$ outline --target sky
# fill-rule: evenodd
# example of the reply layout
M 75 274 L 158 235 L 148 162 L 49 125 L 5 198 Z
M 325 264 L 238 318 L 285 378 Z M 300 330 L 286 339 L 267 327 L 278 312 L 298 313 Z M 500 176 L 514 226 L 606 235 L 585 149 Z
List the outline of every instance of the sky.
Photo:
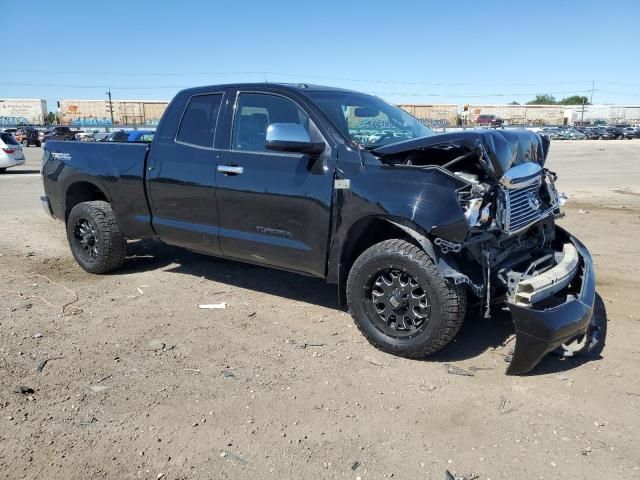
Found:
M 179 89 L 193 86 L 252 81 L 309 83 L 343 87 L 374 94 L 394 103 L 524 103 L 539 93 L 551 93 L 558 99 L 572 95 L 593 95 L 593 103 L 640 104 L 640 0 L 617 0 L 614 7 L 600 0 L 472 1 L 321 1 L 160 1 L 132 0 L 36 2 L 28 15 L 21 15 L 14 0 L 0 0 L 2 12 L 17 10 L 3 20 L 0 29 L 0 48 L 4 50 L 0 73 L 0 98 L 44 98 L 53 112 L 58 99 L 103 99 L 109 87 L 114 99 L 170 100 Z

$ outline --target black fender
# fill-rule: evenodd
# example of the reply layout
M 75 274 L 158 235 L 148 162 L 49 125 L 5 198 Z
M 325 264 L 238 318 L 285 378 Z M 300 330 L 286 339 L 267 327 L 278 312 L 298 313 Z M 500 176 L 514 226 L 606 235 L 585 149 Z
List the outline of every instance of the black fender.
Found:
M 430 238 L 415 225 L 409 225 L 399 220 L 382 217 L 376 217 L 376 220 L 385 222 L 403 232 L 417 243 L 430 258 L 440 271 L 443 277 L 450 279 L 454 283 L 469 283 L 467 277 L 461 273 L 454 259 L 441 254 Z M 346 284 L 349 272 L 347 268 L 339 268 L 337 281 L 339 294 L 339 305 L 346 305 Z

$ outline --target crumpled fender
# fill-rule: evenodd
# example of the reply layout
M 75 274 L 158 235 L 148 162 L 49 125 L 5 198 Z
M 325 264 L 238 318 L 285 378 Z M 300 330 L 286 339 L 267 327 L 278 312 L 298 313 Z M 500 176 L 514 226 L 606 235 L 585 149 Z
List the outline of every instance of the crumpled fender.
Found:
M 556 225 L 556 236 L 559 240 L 573 243 L 581 259 L 581 264 L 576 275 L 581 275 L 582 284 L 577 298 L 567 298 L 566 303 L 550 308 L 538 307 L 534 304 L 531 308 L 507 302 L 507 306 L 511 313 L 516 331 L 516 343 L 511 361 L 506 373 L 510 375 L 518 375 L 528 373 L 540 362 L 545 355 L 559 346 L 578 336 L 587 332 L 592 315 L 595 301 L 595 275 L 592 259 L 586 247 L 578 240 L 563 229 Z

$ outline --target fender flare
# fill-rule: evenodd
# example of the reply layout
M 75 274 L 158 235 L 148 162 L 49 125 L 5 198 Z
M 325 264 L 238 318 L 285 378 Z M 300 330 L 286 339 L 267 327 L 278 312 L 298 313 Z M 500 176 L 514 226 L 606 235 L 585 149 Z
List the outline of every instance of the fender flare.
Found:
M 442 276 L 457 285 L 462 284 L 467 284 L 476 296 L 481 296 L 484 289 L 483 285 L 477 285 L 471 281 L 468 276 L 463 273 L 458 266 L 454 258 L 449 255 L 446 256 L 435 249 L 434 245 L 428 237 L 413 229 L 400 223 L 391 220 L 387 220 L 392 224 L 404 231 L 418 242 L 425 252 L 431 259 L 440 272 Z
M 432 241 L 425 235 L 421 233 L 416 229 L 389 218 L 379 218 L 398 228 L 404 232 L 410 237 L 416 241 L 433 262 L 441 273 L 443 277 L 451 281 L 455 284 L 468 284 L 477 295 L 480 288 L 472 283 L 470 279 L 460 271 L 454 259 L 450 258 L 446 258 L 435 249 Z M 338 278 L 339 305 L 346 305 L 346 297 L 345 293 L 346 283 L 346 276 L 339 273 Z

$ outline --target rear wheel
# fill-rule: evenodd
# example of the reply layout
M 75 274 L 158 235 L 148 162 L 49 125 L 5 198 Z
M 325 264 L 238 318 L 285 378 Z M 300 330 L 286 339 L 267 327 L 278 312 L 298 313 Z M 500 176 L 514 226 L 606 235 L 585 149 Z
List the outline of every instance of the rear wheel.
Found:
M 110 272 L 122 266 L 126 255 L 126 240 L 120 231 L 110 204 L 104 201 L 92 201 L 78 204 L 71 211 L 67 220 L 67 236 L 73 256 L 78 263 L 86 272 L 99 274 Z
M 440 350 L 454 338 L 461 326 L 465 315 L 467 299 L 465 289 L 452 284 L 442 277 L 439 271 L 425 252 L 407 241 L 397 239 L 382 242 L 367 249 L 356 261 L 350 271 L 347 283 L 347 300 L 355 323 L 371 344 L 382 350 L 395 355 L 411 358 L 423 358 Z
M 21 142 L 24 147 L 28 147 L 29 145 L 29 143 L 27 139 L 23 139 L 22 142 Z

